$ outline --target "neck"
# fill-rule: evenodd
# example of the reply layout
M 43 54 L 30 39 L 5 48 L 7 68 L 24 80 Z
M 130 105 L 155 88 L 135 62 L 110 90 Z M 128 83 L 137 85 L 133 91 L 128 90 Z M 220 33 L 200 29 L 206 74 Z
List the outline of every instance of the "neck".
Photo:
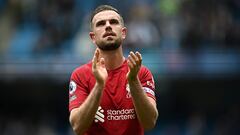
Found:
M 116 50 L 110 51 L 106 51 L 100 50 L 100 57 L 104 58 L 105 62 L 105 67 L 106 65 L 107 70 L 112 70 L 117 68 L 121 66 L 125 59 L 123 55 L 122 47 L 120 47 Z

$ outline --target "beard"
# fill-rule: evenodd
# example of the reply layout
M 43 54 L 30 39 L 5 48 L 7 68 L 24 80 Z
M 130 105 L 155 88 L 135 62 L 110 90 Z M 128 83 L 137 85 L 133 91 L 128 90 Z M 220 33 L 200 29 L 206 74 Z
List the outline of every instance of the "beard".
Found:
M 97 45 L 100 50 L 107 51 L 112 51 L 117 49 L 121 46 L 122 42 L 120 38 L 118 38 L 118 39 L 110 41 L 102 41 L 96 42 Z

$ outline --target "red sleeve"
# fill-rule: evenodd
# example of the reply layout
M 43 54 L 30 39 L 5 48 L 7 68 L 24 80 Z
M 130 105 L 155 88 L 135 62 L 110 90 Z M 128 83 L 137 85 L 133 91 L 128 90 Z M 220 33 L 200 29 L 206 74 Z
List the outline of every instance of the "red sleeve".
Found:
M 88 88 L 87 85 L 87 80 L 83 73 L 85 72 L 80 68 L 76 70 L 72 73 L 69 86 L 69 111 L 70 111 L 75 108 L 79 107 L 87 97 L 89 94 Z
M 149 69 L 147 69 L 147 68 L 143 66 L 140 71 L 140 75 L 139 78 L 140 80 L 144 91 L 146 92 L 147 96 L 153 98 L 155 100 L 156 100 L 155 93 L 155 84 L 153 76 Z

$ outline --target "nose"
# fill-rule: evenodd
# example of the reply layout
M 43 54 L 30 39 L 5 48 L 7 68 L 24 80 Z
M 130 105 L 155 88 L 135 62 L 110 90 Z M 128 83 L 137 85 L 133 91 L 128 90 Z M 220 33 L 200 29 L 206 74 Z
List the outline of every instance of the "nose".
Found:
M 110 25 L 109 21 L 106 22 L 106 26 L 105 30 L 107 31 L 112 30 L 111 23 Z

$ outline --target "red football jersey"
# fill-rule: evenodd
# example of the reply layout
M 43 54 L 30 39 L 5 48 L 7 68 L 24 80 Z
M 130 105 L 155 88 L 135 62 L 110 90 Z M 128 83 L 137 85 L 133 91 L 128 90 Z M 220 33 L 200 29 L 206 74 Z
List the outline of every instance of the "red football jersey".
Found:
M 128 70 L 127 60 L 125 60 L 123 64 L 118 68 L 113 70 L 108 70 L 108 77 L 102 96 L 100 104 L 95 116 L 95 119 L 89 129 L 87 130 L 86 135 L 143 135 L 144 131 L 137 118 L 129 88 L 127 78 L 126 80 L 126 75 L 129 69 Z M 92 72 L 92 64 L 90 61 L 89 63 L 79 67 L 72 74 L 70 82 L 69 91 L 69 112 L 74 108 L 79 107 L 84 101 L 90 93 L 94 86 L 96 81 Z M 150 71 L 146 67 L 142 66 L 138 74 L 140 80 L 143 88 L 147 95 L 155 100 L 155 86 L 153 77 Z

